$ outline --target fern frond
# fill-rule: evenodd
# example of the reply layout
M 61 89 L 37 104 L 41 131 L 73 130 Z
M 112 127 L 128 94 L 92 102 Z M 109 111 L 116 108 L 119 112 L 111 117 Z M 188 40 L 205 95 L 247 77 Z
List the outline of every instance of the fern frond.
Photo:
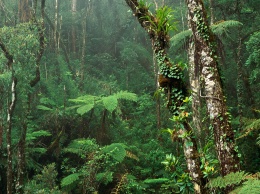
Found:
M 255 130 L 259 130 L 260 128 L 260 119 L 246 119 L 245 121 L 245 125 L 246 125 L 243 130 L 244 132 L 244 134 L 237 138 L 235 139 L 238 139 L 248 136 L 250 133 L 251 132 Z
M 169 181 L 169 179 L 165 178 L 158 178 L 156 179 L 148 179 L 144 180 L 144 183 L 147 184 L 162 184 Z
M 243 183 L 243 185 L 230 192 L 229 194 L 259 194 L 260 192 L 260 180 L 255 179 L 251 179 Z
M 115 95 L 117 99 L 127 100 L 136 102 L 137 100 L 138 99 L 136 94 L 131 92 L 125 91 L 120 91 L 115 94 Z
M 66 187 L 70 187 L 74 185 L 76 185 L 77 181 L 78 182 L 81 175 L 80 173 L 75 173 L 71 174 L 65 177 L 61 180 L 61 186 L 62 188 Z
M 84 158 L 85 158 L 87 154 L 91 153 L 98 149 L 98 145 L 96 144 L 95 140 L 91 139 L 75 139 L 77 140 L 73 140 L 68 146 L 68 147 L 63 149 L 63 152 L 68 153 L 72 153 L 76 154 L 81 157 Z
M 126 156 L 128 157 L 136 160 L 139 161 L 139 158 L 134 154 L 129 151 L 126 150 Z
M 183 31 L 175 35 L 171 38 L 171 45 L 176 48 L 180 48 L 181 47 L 190 39 L 192 35 L 192 31 L 190 30 L 187 30 Z
M 211 29 L 214 34 L 216 35 L 220 38 L 224 38 L 228 36 L 229 32 L 229 31 L 231 28 L 235 28 L 235 27 L 237 28 L 242 26 L 243 24 L 241 22 L 233 20 L 229 20 L 227 21 L 220 21 L 210 26 Z
M 43 105 L 39 105 L 38 104 L 37 109 L 47 111 L 52 111 L 53 109 Z
M 39 137 L 47 136 L 51 136 L 51 133 L 47 131 L 43 130 L 35 131 L 31 132 L 33 131 L 29 130 L 28 131 L 26 134 L 26 140 L 27 142 L 37 139 Z
M 102 153 L 104 153 L 108 154 L 114 159 L 119 162 L 122 162 L 124 159 L 126 155 L 125 145 L 120 143 L 114 143 L 112 144 L 111 144 L 102 148 Z
M 110 112 L 112 113 L 116 108 L 118 105 L 118 101 L 116 97 L 117 96 L 112 95 L 112 96 L 103 97 L 102 99 L 105 109 L 106 109 Z
M 210 180 L 209 183 L 207 183 L 206 187 L 211 188 L 224 188 L 231 185 L 237 185 L 239 184 L 246 179 L 247 179 L 248 173 L 246 173 L 243 171 L 239 172 L 233 172 L 223 177 L 218 177 Z
M 106 185 L 111 182 L 113 181 L 113 172 L 104 172 L 96 174 L 96 180 L 101 183 L 101 182 Z
M 120 190 L 121 190 L 123 184 L 127 181 L 127 177 L 128 173 L 125 173 L 120 179 L 116 186 L 115 187 L 114 189 L 113 187 L 111 194 L 120 194 Z
M 88 104 L 81 106 L 77 109 L 77 113 L 81 115 L 82 115 L 88 112 L 93 108 L 94 108 L 94 103 L 89 103 L 91 104 Z

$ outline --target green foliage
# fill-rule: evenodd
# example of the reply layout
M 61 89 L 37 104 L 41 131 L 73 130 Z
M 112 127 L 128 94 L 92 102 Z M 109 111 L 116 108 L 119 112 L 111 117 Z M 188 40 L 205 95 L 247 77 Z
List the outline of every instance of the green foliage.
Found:
M 161 184 L 169 181 L 169 179 L 165 178 L 158 178 L 156 179 L 148 179 L 144 180 L 144 183 L 147 184 Z
M 65 148 L 63 150 L 64 153 L 72 153 L 77 155 L 81 157 L 82 158 L 86 158 L 86 155 L 93 152 L 97 150 L 99 146 L 96 143 L 94 139 L 76 139 L 72 141 L 71 141 L 69 145 Z
M 211 188 L 226 188 L 228 186 L 232 186 L 240 184 L 243 181 L 247 178 L 248 174 L 243 171 L 239 171 L 241 172 L 233 172 L 223 177 L 218 177 L 210 180 L 209 183 L 207 183 L 206 187 Z
M 125 145 L 120 143 L 115 143 L 111 144 L 102 148 L 101 151 L 101 153 L 107 154 L 111 156 L 112 158 L 118 162 L 122 162 L 124 159 L 126 155 Z
M 192 35 L 192 31 L 190 30 L 184 30 L 186 31 L 182 31 L 178 33 L 171 38 L 171 46 L 175 49 L 181 48 L 191 37 Z
M 246 43 L 246 48 L 249 54 L 249 56 L 246 62 L 247 67 L 249 67 L 250 77 L 249 75 L 250 82 L 253 86 L 253 90 L 254 88 L 257 92 L 258 91 L 259 85 L 259 79 L 260 73 L 259 69 L 260 65 L 260 32 L 255 32 Z M 258 96 L 255 97 L 258 99 Z
M 216 35 L 220 38 L 224 38 L 229 37 L 230 31 L 233 28 L 237 28 L 242 27 L 243 24 L 241 22 L 233 20 L 229 20 L 225 21 L 221 21 L 217 22 L 209 27 L 211 28 L 211 29 L 214 34 Z
M 41 173 L 41 174 L 34 176 L 33 180 L 29 181 L 26 185 L 24 190 L 25 194 L 30 194 L 34 193 L 41 194 L 47 194 L 51 193 L 56 194 L 61 194 L 61 193 L 56 185 L 56 179 L 58 174 L 54 163 L 53 163 L 44 167 Z
M 249 180 L 243 183 L 242 187 L 238 189 L 238 190 L 237 194 L 259 194 L 260 192 L 260 180 L 252 179 L 253 180 Z
M 69 189 L 73 189 L 77 184 L 77 182 L 78 182 L 81 175 L 81 173 L 74 173 L 72 174 L 71 174 L 65 177 L 61 180 L 61 186 L 62 188 L 69 187 L 71 188 Z
M 99 182 L 101 182 L 106 185 L 111 182 L 113 181 L 113 173 L 115 172 L 104 172 L 96 174 L 96 180 Z
M 82 115 L 88 112 L 93 108 L 96 106 L 103 106 L 105 110 L 106 109 L 112 113 L 114 111 L 118 108 L 119 104 L 119 100 L 125 100 L 137 102 L 137 98 L 136 94 L 126 91 L 120 91 L 112 95 L 103 97 L 101 96 L 93 96 L 91 95 L 81 96 L 75 99 L 70 99 L 69 101 L 80 104 L 78 108 L 78 106 L 74 106 L 76 109 L 77 107 L 77 113 L 81 115 Z

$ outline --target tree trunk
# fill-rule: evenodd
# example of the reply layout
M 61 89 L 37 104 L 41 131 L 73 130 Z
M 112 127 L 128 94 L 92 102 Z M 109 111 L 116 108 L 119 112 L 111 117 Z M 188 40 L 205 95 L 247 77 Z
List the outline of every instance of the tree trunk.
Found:
M 190 40 L 189 45 L 188 51 L 189 65 L 189 70 L 188 68 L 189 74 L 189 80 L 191 89 L 192 103 L 192 108 L 193 126 L 195 134 L 197 137 L 198 142 L 200 147 L 202 147 L 202 144 L 201 139 L 202 141 L 201 133 L 202 127 L 200 109 L 201 109 L 200 90 L 200 84 L 198 68 L 199 67 L 195 66 L 195 58 L 194 60 L 195 54 L 195 48 L 192 40 Z
M 214 38 L 210 30 L 209 26 L 207 22 L 206 15 L 202 0 L 186 0 L 188 8 L 189 19 L 193 33 L 194 38 L 195 50 L 195 65 L 199 67 L 202 83 L 201 87 L 204 91 L 204 94 L 201 95 L 202 98 L 205 98 L 209 115 L 214 131 L 214 136 L 218 158 L 220 163 L 221 171 L 222 176 L 229 174 L 229 173 L 238 171 L 239 167 L 239 161 L 237 156 L 237 152 L 235 151 L 234 134 L 231 128 L 222 87 L 219 72 L 218 72 L 216 51 L 214 47 Z
M 29 21 L 31 18 L 31 11 L 29 5 L 29 0 L 19 0 L 19 4 L 18 9 L 19 20 L 21 23 L 28 22 L 29 22 Z
M 13 57 L 9 52 L 4 44 L 0 38 L 0 46 L 7 60 L 8 60 L 6 65 L 9 71 L 11 71 L 12 75 L 11 86 L 11 101 L 8 108 L 7 113 L 7 125 L 6 134 L 7 154 L 7 194 L 12 194 L 13 177 L 12 168 L 12 136 L 11 138 L 12 132 L 12 123 L 13 113 L 15 108 L 16 102 L 16 90 L 17 80 L 14 74 L 13 65 Z
M 179 106 L 182 104 L 184 96 L 177 96 L 179 98 L 175 98 L 176 94 L 182 93 L 184 95 L 183 92 L 186 89 L 182 82 L 181 77 L 181 72 L 180 68 L 176 65 L 172 64 L 167 55 L 166 48 L 167 50 L 169 39 L 168 34 L 163 31 L 154 28 L 154 26 L 158 25 L 158 19 L 149 12 L 147 7 L 143 6 L 140 6 L 137 0 L 126 0 L 126 2 L 131 9 L 141 25 L 145 29 L 149 35 L 152 42 L 152 47 L 159 66 L 159 68 L 164 68 L 166 72 L 171 71 L 168 69 L 175 69 L 174 74 L 178 76 L 172 77 L 167 77 L 170 76 L 166 73 L 160 75 L 159 80 L 160 87 L 166 88 L 168 97 L 168 107 L 173 114 L 176 115 L 178 111 Z M 200 160 L 195 139 L 191 135 L 183 139 L 183 147 L 189 174 L 192 179 L 194 185 L 194 189 L 196 194 L 201 194 L 205 193 L 204 190 L 205 182 L 203 178 L 202 173 L 200 169 Z M 179 134 L 188 133 L 192 134 L 192 130 L 189 125 L 185 120 L 183 123 L 185 129 L 180 129 Z
M 75 55 L 76 51 L 76 37 L 77 39 L 76 32 L 76 25 L 74 24 L 72 24 L 71 35 L 71 41 L 72 51 Z M 71 8 L 73 21 L 76 21 L 77 4 L 77 0 L 72 0 Z

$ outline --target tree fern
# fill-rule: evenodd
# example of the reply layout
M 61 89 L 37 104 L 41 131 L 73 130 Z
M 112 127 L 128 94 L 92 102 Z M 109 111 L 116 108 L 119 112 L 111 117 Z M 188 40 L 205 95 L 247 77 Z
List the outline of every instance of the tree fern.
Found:
M 255 130 L 259 130 L 260 128 L 260 119 L 244 119 L 245 127 L 244 126 L 243 131 L 244 135 L 243 133 L 240 137 L 236 138 L 238 139 L 248 136 L 250 133 L 251 132 Z
M 214 34 L 220 38 L 224 38 L 228 37 L 229 31 L 231 28 L 235 27 L 239 27 L 243 25 L 242 23 L 234 20 L 230 20 L 226 21 L 221 21 L 214 24 L 210 26 L 211 29 Z M 185 30 L 175 35 L 171 38 L 172 46 L 176 48 L 176 47 L 179 48 L 183 46 L 190 38 L 192 35 L 192 31 L 190 30 Z
M 244 182 L 242 187 L 239 191 L 238 194 L 259 194 L 260 192 L 260 180 L 258 180 L 252 179 L 254 180 L 249 180 L 245 182 Z
M 81 115 L 82 115 L 88 112 L 97 106 L 102 106 L 110 112 L 112 112 L 118 108 L 118 100 L 122 99 L 125 100 L 133 101 L 137 101 L 137 97 L 136 94 L 129 92 L 125 91 L 121 91 L 112 95 L 101 97 L 103 96 L 95 96 L 89 95 L 81 96 L 75 99 L 70 99 L 69 101 L 80 104 L 80 106 L 75 106 L 73 107 L 77 108 L 77 113 Z
M 73 153 L 78 155 L 79 156 L 83 158 L 85 158 L 87 154 L 91 153 L 97 150 L 98 149 L 98 145 L 96 144 L 95 140 L 91 139 L 75 139 L 77 140 L 73 140 L 68 146 L 68 147 L 63 149 L 63 152 Z
M 81 174 L 82 173 L 74 173 L 72 174 L 71 174 L 65 177 L 61 180 L 61 186 L 62 188 L 69 187 L 70 187 L 71 190 L 71 187 L 77 186 L 76 185 L 78 182 L 80 178 Z
M 125 145 L 120 143 L 114 143 L 112 144 L 111 144 L 102 148 L 101 152 L 107 154 L 109 154 L 112 158 L 118 162 L 122 162 L 124 159 L 126 155 Z
M 239 172 L 233 172 L 223 177 L 218 177 L 211 180 L 207 183 L 206 187 L 211 188 L 226 188 L 227 186 L 236 185 L 240 184 L 240 183 L 246 179 L 247 179 L 248 173 L 246 173 L 243 171 Z
M 210 26 L 213 33 L 219 37 L 219 38 L 223 38 L 228 37 L 229 33 L 229 31 L 230 29 L 235 27 L 238 28 L 236 27 L 241 27 L 243 24 L 241 22 L 233 20 L 223 21 L 224 20 L 220 21 Z
M 192 35 L 192 31 L 190 30 L 187 30 L 183 31 L 175 35 L 171 38 L 171 41 L 172 47 L 176 48 L 174 49 L 182 47 L 187 41 L 188 40 L 190 39 Z
M 116 109 L 118 105 L 118 101 L 116 97 L 117 96 L 111 95 L 113 96 L 104 97 L 102 98 L 103 104 L 105 108 L 106 109 L 110 112 L 112 112 Z
M 136 102 L 137 100 L 137 95 L 134 93 L 126 91 L 120 91 L 115 94 L 115 95 L 117 99 L 120 99 L 132 101 Z
M 96 174 L 96 180 L 100 183 L 102 183 L 106 185 L 109 183 L 113 181 L 113 172 L 107 171 L 109 172 L 104 172 Z

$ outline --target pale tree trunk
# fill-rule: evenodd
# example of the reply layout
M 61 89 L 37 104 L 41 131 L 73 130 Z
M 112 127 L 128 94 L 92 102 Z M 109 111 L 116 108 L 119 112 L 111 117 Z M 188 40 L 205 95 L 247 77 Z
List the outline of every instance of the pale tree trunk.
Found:
M 196 66 L 195 65 L 195 49 L 194 45 L 193 40 L 190 40 L 189 43 L 188 53 L 189 65 L 189 70 L 188 68 L 189 74 L 189 80 L 191 89 L 192 103 L 192 108 L 193 126 L 196 137 L 197 135 L 197 140 L 200 147 L 202 147 L 201 139 L 202 139 L 201 135 L 202 127 L 201 118 L 202 120 L 201 113 L 201 109 L 200 90 L 200 84 L 198 67 Z
M 72 25 L 71 34 L 71 40 L 72 52 L 75 53 L 76 53 L 76 28 L 75 24 Z M 71 8 L 73 21 L 76 21 L 77 4 L 77 0 L 72 0 L 71 4 Z
M 55 10 L 54 25 L 53 35 L 55 47 L 57 54 L 59 51 L 59 37 L 58 28 L 59 12 L 59 0 L 55 0 Z
M 200 97 L 205 98 L 209 115 L 214 132 L 214 136 L 216 147 L 218 159 L 220 163 L 221 173 L 223 176 L 232 172 L 238 171 L 239 167 L 239 161 L 235 149 L 234 134 L 231 128 L 230 122 L 228 116 L 227 109 L 224 97 L 220 78 L 217 65 L 216 57 L 216 51 L 214 47 L 214 38 L 210 30 L 209 26 L 207 22 L 206 15 L 202 0 L 186 0 L 188 8 L 189 19 L 193 33 L 195 48 L 195 65 L 200 68 L 200 72 L 202 83 L 201 88 L 204 92 Z
M 210 8 L 210 17 L 211 15 L 210 20 L 210 25 L 213 25 L 215 20 L 214 15 L 214 10 L 213 12 L 214 8 L 214 0 L 209 0 Z
M 84 87 L 84 75 L 85 67 L 84 69 L 85 63 L 86 49 L 87 33 L 86 28 L 87 30 L 87 19 L 90 14 L 90 12 L 92 8 L 92 2 L 88 1 L 90 2 L 86 2 L 86 8 L 84 16 L 82 22 L 82 41 L 81 58 L 80 73 L 80 90 L 83 91 Z
M 149 35 L 152 42 L 152 47 L 156 57 L 158 61 L 163 60 L 163 64 L 169 67 L 174 67 L 175 65 L 171 63 L 167 55 L 166 50 L 168 46 L 168 34 L 166 34 L 162 31 L 153 30 L 152 24 L 157 24 L 157 18 L 150 13 L 147 7 L 140 7 L 140 6 L 137 0 L 125 0 L 128 5 L 132 10 L 134 14 L 137 18 L 142 27 L 146 30 Z M 202 173 L 200 169 L 200 160 L 195 139 L 191 135 L 183 139 L 183 147 L 187 165 L 188 171 L 194 185 L 194 190 L 196 194 L 204 194 L 205 192 L 204 188 L 205 184 Z M 181 92 L 185 90 L 180 77 L 179 79 L 175 78 L 174 79 L 160 75 L 159 80 L 161 87 L 166 87 L 168 91 L 168 103 L 170 110 L 174 102 L 176 106 L 181 104 L 183 99 L 173 99 L 174 92 Z M 184 128 L 178 131 L 179 134 L 187 133 L 192 134 L 192 130 L 187 121 L 183 121 Z M 182 71 L 178 68 L 179 73 Z M 174 87 L 175 91 L 172 90 Z M 161 64 L 157 64 L 160 66 Z
M 7 60 L 7 66 L 8 70 L 12 72 L 11 89 L 11 101 L 8 108 L 7 113 L 7 125 L 6 134 L 7 154 L 7 172 L 6 170 L 7 176 L 7 194 L 12 194 L 13 177 L 13 173 L 12 164 L 13 163 L 12 156 L 12 136 L 11 138 L 12 132 L 12 120 L 15 107 L 16 103 L 16 90 L 17 80 L 14 74 L 13 65 L 13 57 L 9 52 L 5 46 L 1 39 L 0 40 L 0 46 Z

